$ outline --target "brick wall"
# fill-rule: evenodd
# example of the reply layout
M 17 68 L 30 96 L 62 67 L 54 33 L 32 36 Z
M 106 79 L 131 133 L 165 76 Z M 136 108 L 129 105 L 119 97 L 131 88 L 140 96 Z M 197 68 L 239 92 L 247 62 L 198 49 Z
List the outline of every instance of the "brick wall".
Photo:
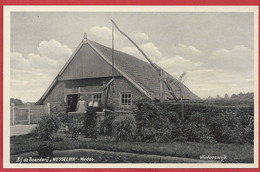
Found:
M 102 102 L 104 103 L 106 98 L 106 93 L 104 89 L 103 89 L 105 84 L 109 82 L 110 78 L 101 78 L 97 79 L 87 79 L 83 80 L 65 81 L 59 81 L 58 83 L 55 87 L 50 93 L 45 100 L 44 103 L 48 103 L 48 101 L 51 105 L 51 112 L 52 114 L 56 114 L 65 113 L 66 111 L 66 99 L 67 95 L 72 94 L 83 95 L 85 100 L 87 101 L 87 103 L 91 101 L 91 94 L 94 93 L 99 92 L 103 94 L 102 98 Z M 123 92 L 131 92 L 132 94 L 132 100 L 134 101 L 145 97 L 146 96 L 139 91 L 127 80 L 123 77 L 116 77 L 114 81 L 114 89 L 110 88 L 110 91 L 108 100 L 108 104 L 114 106 L 112 107 L 116 110 L 131 110 L 131 109 L 120 108 L 120 93 Z
M 64 102 L 64 87 L 65 85 L 63 81 L 59 81 L 54 88 L 49 94 L 44 101 L 44 103 L 59 102 Z
M 132 94 L 132 100 L 134 101 L 139 99 L 142 98 L 147 97 L 138 90 L 127 80 L 123 77 L 121 77 L 116 79 L 115 78 L 114 87 L 114 93 L 112 93 L 112 100 L 110 98 L 110 104 L 112 102 L 114 108 L 118 110 L 120 110 L 119 102 L 120 100 L 120 92 L 131 92 Z

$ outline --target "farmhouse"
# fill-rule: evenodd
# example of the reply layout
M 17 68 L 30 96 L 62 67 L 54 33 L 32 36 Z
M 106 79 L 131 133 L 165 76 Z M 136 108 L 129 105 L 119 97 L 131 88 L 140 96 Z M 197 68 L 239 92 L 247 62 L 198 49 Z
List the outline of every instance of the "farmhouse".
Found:
M 83 96 L 87 103 L 92 102 L 100 102 L 104 104 L 105 101 L 116 110 L 128 110 L 133 108 L 133 101 L 138 99 L 147 98 L 154 100 L 160 100 L 160 93 L 159 76 L 156 70 L 148 63 L 128 54 L 115 50 L 112 61 L 112 49 L 90 40 L 89 41 L 85 35 L 84 38 L 48 88 L 36 104 L 44 104 L 49 103 L 57 108 L 61 107 L 68 112 L 72 112 L 76 110 L 76 105 L 80 96 Z M 168 80 L 177 98 L 181 98 L 180 90 L 176 85 L 181 85 L 183 99 L 190 100 L 198 100 L 199 98 L 186 87 L 168 73 L 161 69 L 165 78 Z M 163 94 L 165 100 L 172 97 L 167 89 L 165 84 L 163 84 L 164 89 Z M 109 88 L 110 90 L 108 94 L 106 87 L 112 79 L 112 70 L 114 75 L 113 85 Z

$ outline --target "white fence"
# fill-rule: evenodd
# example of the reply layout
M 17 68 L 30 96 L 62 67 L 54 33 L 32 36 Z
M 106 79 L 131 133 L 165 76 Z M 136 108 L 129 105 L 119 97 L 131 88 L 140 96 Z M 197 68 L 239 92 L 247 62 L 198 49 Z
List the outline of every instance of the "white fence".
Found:
M 10 109 L 10 125 L 23 124 L 37 124 L 41 118 L 42 116 L 51 114 L 50 113 L 50 105 L 49 103 L 45 105 L 37 105 L 28 103 L 27 105 L 16 105 L 12 103 Z

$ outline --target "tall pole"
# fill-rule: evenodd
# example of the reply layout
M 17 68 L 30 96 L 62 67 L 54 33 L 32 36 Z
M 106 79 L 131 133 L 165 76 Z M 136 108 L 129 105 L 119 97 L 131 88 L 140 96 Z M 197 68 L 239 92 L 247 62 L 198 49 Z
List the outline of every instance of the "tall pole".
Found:
M 112 58 L 111 56 L 112 60 L 112 81 L 114 78 L 114 27 L 112 23 Z M 112 84 L 113 88 L 112 86 L 113 91 L 112 89 L 113 93 L 114 91 L 114 89 L 113 80 L 111 84 L 107 85 L 109 86 L 105 89 L 107 89 L 106 92 L 105 106 L 105 110 L 107 108 L 108 98 L 109 97 L 110 85 Z
M 12 116 L 13 120 L 12 121 L 12 125 L 15 125 L 15 104 L 14 103 L 10 104 L 12 105 Z
M 160 69 L 159 79 L 160 85 L 160 102 L 162 103 L 164 99 L 164 94 L 163 81 L 163 71 L 164 70 Z
M 140 52 L 148 61 L 151 65 L 156 71 L 159 75 L 160 79 L 159 77 L 160 81 L 162 79 L 162 83 L 161 82 L 160 85 L 161 88 L 163 88 L 163 84 L 161 84 L 164 83 L 165 83 L 165 84 L 171 95 L 172 95 L 176 102 L 178 102 L 178 99 L 174 93 L 170 85 L 163 77 L 161 78 L 161 73 L 160 68 L 155 65 L 150 59 L 142 50 L 130 37 L 119 28 L 115 22 L 111 19 L 111 21 L 117 30 L 131 42 Z M 160 98 L 162 102 L 163 99 Z
M 114 27 L 112 24 L 112 78 L 114 78 Z
M 30 124 L 30 123 L 31 119 L 30 121 L 31 113 L 30 103 L 28 103 L 28 124 Z
M 114 74 L 115 76 L 114 71 L 114 26 L 112 23 L 112 79 L 114 79 Z M 112 82 L 112 93 L 114 93 L 114 82 Z

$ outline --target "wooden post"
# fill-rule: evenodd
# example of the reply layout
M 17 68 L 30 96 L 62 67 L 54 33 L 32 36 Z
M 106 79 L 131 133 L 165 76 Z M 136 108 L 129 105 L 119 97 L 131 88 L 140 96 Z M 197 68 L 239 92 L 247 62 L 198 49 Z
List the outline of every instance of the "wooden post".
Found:
M 15 125 L 15 104 L 13 103 L 11 104 L 12 108 L 12 114 L 13 120 L 12 121 L 12 125 Z
M 184 122 L 184 104 L 183 99 L 182 88 L 180 86 L 180 93 L 182 106 L 181 111 L 182 115 L 182 119 Z
M 47 114 L 50 115 L 50 103 L 47 103 Z
M 160 102 L 162 103 L 164 99 L 164 93 L 163 80 L 163 71 L 161 68 L 160 70 L 159 80 L 160 84 Z
M 30 103 L 28 103 L 28 126 L 30 123 L 30 118 L 31 112 Z

